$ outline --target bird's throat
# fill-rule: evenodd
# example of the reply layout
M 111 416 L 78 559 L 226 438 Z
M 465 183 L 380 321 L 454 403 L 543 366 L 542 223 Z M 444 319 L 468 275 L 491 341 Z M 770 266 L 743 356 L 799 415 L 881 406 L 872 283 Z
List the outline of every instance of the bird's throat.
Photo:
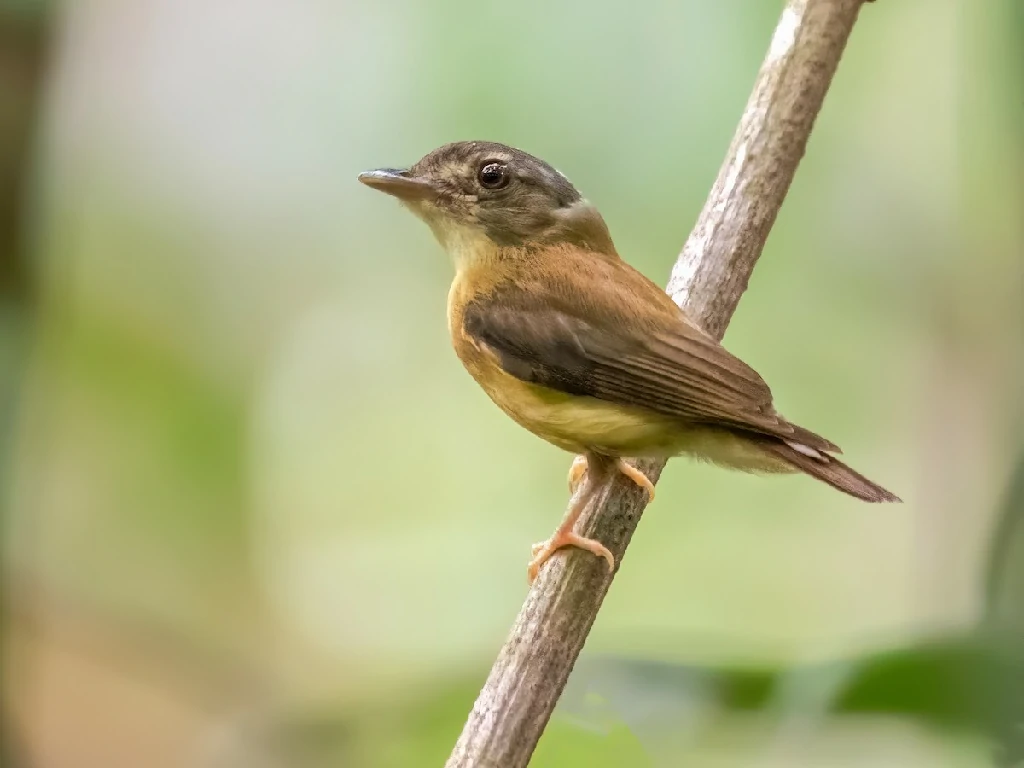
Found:
M 458 274 L 470 269 L 491 263 L 497 259 L 499 248 L 480 228 L 443 220 L 428 220 L 428 224 L 442 247 L 449 256 Z

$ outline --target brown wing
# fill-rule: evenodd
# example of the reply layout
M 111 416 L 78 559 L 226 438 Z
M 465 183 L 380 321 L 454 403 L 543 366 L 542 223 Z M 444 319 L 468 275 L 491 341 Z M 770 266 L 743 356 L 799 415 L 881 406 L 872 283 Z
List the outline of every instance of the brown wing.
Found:
M 686 421 L 717 425 L 788 438 L 819 450 L 835 451 L 837 447 L 822 438 L 789 424 L 775 413 L 769 388 L 757 373 L 688 321 L 682 313 L 660 289 L 622 261 L 596 260 L 592 256 L 584 265 L 571 258 L 563 260 L 555 272 L 533 273 L 522 281 L 510 280 L 466 305 L 463 317 L 464 331 L 480 346 L 491 352 L 505 371 L 518 379 L 570 394 L 592 397 L 619 404 L 642 407 Z M 566 270 L 586 269 L 585 286 Z

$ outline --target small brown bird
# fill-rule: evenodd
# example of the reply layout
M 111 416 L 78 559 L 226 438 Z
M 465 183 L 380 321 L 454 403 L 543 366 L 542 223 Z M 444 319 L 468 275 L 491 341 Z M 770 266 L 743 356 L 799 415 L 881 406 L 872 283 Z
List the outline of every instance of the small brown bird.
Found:
M 587 482 L 551 539 L 536 545 L 528 573 L 532 582 L 544 562 L 560 547 L 575 545 L 604 558 L 614 568 L 614 557 L 601 542 L 575 534 L 574 523 L 600 485 L 616 470 L 654 496 L 653 484 L 622 457 L 665 457 L 688 454 L 728 467 L 755 472 L 803 472 L 865 502 L 894 502 L 900 499 L 829 455 L 840 451 L 833 443 L 784 419 L 773 409 L 771 392 L 760 376 L 692 322 L 664 291 L 620 258 L 602 216 L 561 173 L 534 156 L 496 142 L 457 142 L 435 149 L 407 170 L 381 169 L 360 174 L 360 182 L 396 197 L 427 224 L 454 262 L 456 274 L 448 296 L 448 327 L 456 354 L 487 395 L 518 424 L 555 445 L 578 455 L 569 474 L 573 490 L 585 472 Z

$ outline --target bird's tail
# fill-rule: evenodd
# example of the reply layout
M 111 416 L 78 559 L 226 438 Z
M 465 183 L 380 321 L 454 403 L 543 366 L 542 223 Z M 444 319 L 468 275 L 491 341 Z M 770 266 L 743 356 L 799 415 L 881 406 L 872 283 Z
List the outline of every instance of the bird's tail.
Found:
M 796 469 L 814 477 L 841 491 L 861 500 L 874 503 L 891 502 L 901 502 L 900 498 L 873 482 L 832 456 L 801 444 L 773 441 L 764 443 L 765 450 L 784 461 Z

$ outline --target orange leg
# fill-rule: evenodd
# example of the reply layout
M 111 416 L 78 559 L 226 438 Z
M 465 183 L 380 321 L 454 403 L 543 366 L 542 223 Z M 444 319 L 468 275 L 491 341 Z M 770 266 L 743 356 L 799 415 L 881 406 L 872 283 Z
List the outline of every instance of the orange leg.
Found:
M 615 469 L 647 492 L 649 503 L 654 497 L 654 485 L 643 473 L 620 458 L 612 462 L 607 458 L 579 455 L 574 460 L 568 475 L 570 490 L 575 494 L 578 485 L 585 475 L 588 483 L 580 497 L 572 501 L 561 524 L 547 541 L 536 543 L 532 549 L 533 557 L 528 568 L 528 577 L 531 585 L 545 562 L 561 547 L 571 546 L 586 550 L 606 560 L 610 570 L 614 569 L 615 559 L 611 552 L 599 541 L 581 536 L 572 530 L 589 501 L 605 478 L 610 467 L 614 465 Z M 588 472 L 592 468 L 596 471 Z
M 593 483 L 580 498 L 572 502 L 562 522 L 551 537 L 546 541 L 535 544 L 532 549 L 534 556 L 528 567 L 528 581 L 532 584 L 544 563 L 560 548 L 570 546 L 584 549 L 606 559 L 610 571 L 614 569 L 615 559 L 611 552 L 600 541 L 583 537 L 572 530 L 598 485 Z
M 655 497 L 655 486 L 646 475 L 620 458 L 616 460 L 616 467 L 620 472 L 637 485 L 645 490 L 648 496 L 648 503 L 652 502 Z
M 574 494 L 587 468 L 587 459 L 585 455 L 577 455 L 574 459 L 568 474 L 568 481 L 570 493 Z
M 648 493 L 648 504 L 655 499 L 655 488 L 653 484 L 642 472 L 629 464 L 624 459 L 618 458 L 616 462 L 616 469 L 625 476 Z M 587 457 L 583 455 L 577 455 L 574 460 L 569 471 L 568 480 L 570 492 L 575 493 L 580 481 L 587 469 Z

